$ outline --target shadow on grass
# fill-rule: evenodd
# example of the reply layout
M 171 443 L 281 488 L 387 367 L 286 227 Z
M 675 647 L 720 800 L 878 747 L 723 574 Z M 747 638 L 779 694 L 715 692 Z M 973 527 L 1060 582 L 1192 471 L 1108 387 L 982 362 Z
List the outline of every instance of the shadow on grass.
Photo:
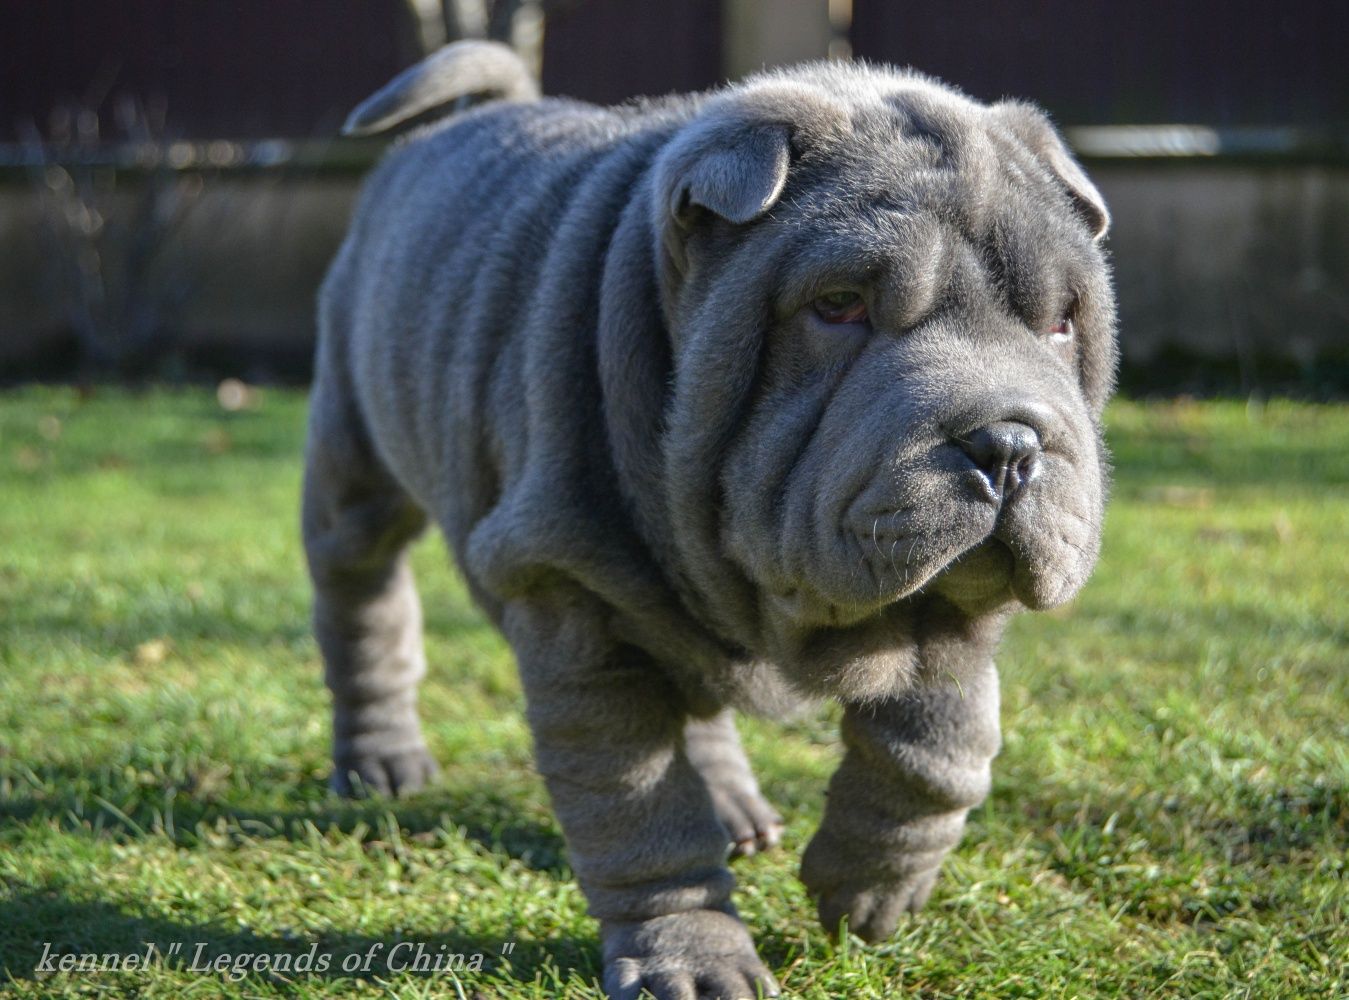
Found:
M 1033 793 L 1015 780 L 996 781 L 987 806 L 1004 822 L 1011 816 L 1013 825 L 1049 833 L 1055 838 L 1080 835 L 1116 845 L 1104 851 L 1111 854 L 1122 840 L 1139 836 L 1158 852 L 1172 849 L 1181 838 L 1208 845 L 1205 853 L 1234 866 L 1246 863 L 1285 864 L 1291 855 L 1323 843 L 1349 840 L 1349 791 L 1334 782 L 1310 782 L 1296 787 L 1268 788 L 1239 786 L 1205 794 L 1185 794 L 1175 787 L 1161 786 L 1140 795 L 1132 787 L 1110 792 L 1094 782 L 1066 780 L 1060 774 Z M 1023 764 L 1015 778 L 1023 782 L 1028 778 Z
M 5 901 L 6 925 L 0 932 L 0 979 L 41 980 L 54 976 L 87 980 L 101 991 L 110 976 L 135 996 L 134 981 L 144 971 L 102 972 L 83 971 L 53 972 L 39 966 L 46 957 L 94 953 L 100 962 L 105 955 L 144 955 L 152 944 L 156 963 L 188 974 L 235 982 L 244 993 L 265 983 L 281 994 L 300 992 L 312 996 L 312 981 L 371 980 L 405 972 L 429 979 L 441 979 L 452 996 L 457 978 L 470 997 L 490 995 L 474 989 L 478 983 L 527 982 L 550 966 L 595 980 L 599 974 L 597 941 L 588 935 L 545 944 L 454 932 L 414 938 L 355 935 L 340 933 L 267 935 L 219 922 L 197 923 L 177 921 L 99 901 L 83 901 L 57 889 L 20 894 Z M 257 970 L 257 957 L 264 955 L 275 968 L 278 956 L 288 956 L 287 971 Z M 307 956 L 307 970 L 295 963 Z
M 4 646 L 14 650 L 39 649 L 55 637 L 77 644 L 84 655 L 107 660 L 133 653 L 140 642 L 166 637 L 181 646 L 194 642 L 227 643 L 235 650 L 251 655 L 275 651 L 279 646 L 295 650 L 309 643 L 311 632 L 308 617 L 308 591 L 300 591 L 302 603 L 296 603 L 294 614 L 277 615 L 276 607 L 297 602 L 291 592 L 279 592 L 273 605 L 261 601 L 241 609 L 229 604 L 244 584 L 222 591 L 218 604 L 198 605 L 179 592 L 163 596 L 158 603 L 142 602 L 109 620 L 92 621 L 86 608 L 98 586 L 64 582 L 60 584 L 27 584 L 23 596 L 24 607 L 9 618 Z M 438 602 L 429 615 L 428 638 L 460 641 L 498 634 L 489 622 L 466 601 L 457 598 Z M 253 620 L 268 615 L 265 621 Z
M 404 835 L 425 843 L 444 831 L 452 836 L 458 832 L 492 852 L 514 860 L 535 871 L 562 877 L 568 872 L 563 838 L 550 821 L 522 814 L 506 780 L 436 785 L 406 799 L 374 798 L 348 801 L 327 793 L 317 783 L 307 788 L 295 786 L 292 775 L 271 780 L 265 775 L 249 775 L 251 787 L 293 790 L 294 804 L 271 809 L 204 795 L 172 785 L 149 787 L 116 769 L 96 774 L 70 769 L 45 767 L 31 772 L 35 780 L 0 798 L 0 826 L 44 821 L 70 833 L 130 840 L 163 837 L 180 847 L 190 849 L 222 836 L 310 843 L 315 830 L 321 835 L 336 831 L 373 843 L 385 835 L 390 816 Z M 172 800 L 171 820 L 166 815 L 165 802 Z
M 1317 782 L 1277 789 L 1236 788 L 1224 794 L 1185 794 L 1175 787 L 1161 787 L 1141 795 L 1130 789 L 1108 791 L 1098 784 L 1068 780 L 1030 790 L 1011 781 L 996 784 L 986 809 L 995 817 L 990 825 L 1009 824 L 1032 835 L 1045 865 L 1083 893 L 1105 900 L 1118 914 L 1166 926 L 1177 922 L 1196 926 L 1217 923 L 1232 915 L 1277 909 L 1288 902 L 1279 898 L 1279 877 L 1308 863 L 1306 858 L 1333 855 L 1349 836 L 1349 801 L 1342 786 Z M 965 842 L 979 841 L 985 816 L 975 812 Z

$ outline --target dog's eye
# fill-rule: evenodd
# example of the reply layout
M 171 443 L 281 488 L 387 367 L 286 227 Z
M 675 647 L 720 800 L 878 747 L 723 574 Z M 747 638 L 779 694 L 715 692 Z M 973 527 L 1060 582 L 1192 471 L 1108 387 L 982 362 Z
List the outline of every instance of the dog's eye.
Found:
M 1065 343 L 1072 340 L 1075 334 L 1075 326 L 1071 316 L 1065 316 L 1044 331 L 1050 341 L 1056 343 Z
M 868 318 L 867 305 L 859 293 L 851 291 L 837 291 L 818 297 L 813 301 L 813 307 L 817 315 L 826 323 L 842 325 L 864 323 Z

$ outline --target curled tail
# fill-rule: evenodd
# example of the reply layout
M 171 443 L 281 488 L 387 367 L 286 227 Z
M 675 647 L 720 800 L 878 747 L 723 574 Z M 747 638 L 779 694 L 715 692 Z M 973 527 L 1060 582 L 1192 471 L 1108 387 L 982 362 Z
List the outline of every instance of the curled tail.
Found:
M 373 134 L 468 95 L 484 95 L 507 100 L 531 100 L 539 96 L 538 86 L 523 62 L 510 47 L 495 42 L 468 40 L 447 45 L 399 75 L 352 111 L 342 129 L 344 135 L 358 136 Z

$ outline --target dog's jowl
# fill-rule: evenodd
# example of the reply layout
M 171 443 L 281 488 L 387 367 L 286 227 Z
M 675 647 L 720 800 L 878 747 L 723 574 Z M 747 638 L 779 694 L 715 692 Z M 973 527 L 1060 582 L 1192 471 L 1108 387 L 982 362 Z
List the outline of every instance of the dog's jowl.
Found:
M 780 712 L 811 698 L 842 702 L 845 753 L 800 871 L 826 927 L 880 940 L 926 899 L 970 809 L 986 795 L 999 738 L 994 646 L 1010 613 L 1065 602 L 1084 584 L 1098 552 L 1107 467 L 1098 421 L 1115 371 L 1114 302 L 1100 240 L 1109 222 L 1103 202 L 1043 115 L 1024 103 L 979 104 L 924 76 L 883 68 L 829 62 L 773 72 L 712 93 L 609 108 L 537 97 L 525 70 L 506 48 L 461 42 L 408 71 L 352 114 L 349 131 L 375 131 L 480 97 L 472 107 L 406 133 L 372 176 L 321 295 L 321 333 L 307 453 L 303 527 L 316 594 L 314 621 L 334 702 L 335 786 L 395 793 L 420 787 L 435 771 L 419 730 L 415 688 L 424 671 L 419 604 L 404 550 L 430 521 L 446 534 L 475 598 L 508 639 L 518 659 L 537 755 L 581 885 L 601 928 L 606 989 L 615 997 L 743 997 L 777 990 L 733 906 L 727 855 L 772 847 L 782 820 L 761 795 L 735 734 L 734 711 Z

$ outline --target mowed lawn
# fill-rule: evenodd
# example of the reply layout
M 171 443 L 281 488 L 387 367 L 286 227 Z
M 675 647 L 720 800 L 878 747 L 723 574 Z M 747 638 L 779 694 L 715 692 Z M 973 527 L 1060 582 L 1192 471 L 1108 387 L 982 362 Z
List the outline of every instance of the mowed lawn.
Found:
M 225 412 L 212 393 L 24 390 L 0 396 L 0 991 L 20 996 L 290 996 L 597 997 L 598 945 L 531 759 L 509 650 L 469 603 L 437 539 L 417 550 L 432 672 L 421 694 L 428 738 L 445 771 L 436 787 L 407 801 L 344 804 L 326 793 L 328 726 L 296 526 L 304 395 L 267 389 L 245 410 Z M 791 724 L 747 723 L 747 739 L 766 791 L 791 819 L 784 850 L 738 862 L 741 910 L 790 997 L 1341 997 L 1349 994 L 1349 908 L 1345 864 L 1349 833 L 1349 406 L 1178 402 L 1114 404 L 1107 421 L 1118 473 L 1101 566 L 1085 593 L 1067 610 L 1017 619 L 1001 654 L 1005 743 L 990 800 L 977 811 L 928 908 L 882 947 L 828 943 L 794 874 L 839 749 L 831 710 Z M 45 941 L 53 954 L 157 952 L 148 970 L 40 973 Z M 245 956 L 330 956 L 325 971 L 231 971 Z M 400 971 L 387 957 L 401 941 L 449 964 L 441 972 Z M 342 971 L 352 954 L 369 970 Z

